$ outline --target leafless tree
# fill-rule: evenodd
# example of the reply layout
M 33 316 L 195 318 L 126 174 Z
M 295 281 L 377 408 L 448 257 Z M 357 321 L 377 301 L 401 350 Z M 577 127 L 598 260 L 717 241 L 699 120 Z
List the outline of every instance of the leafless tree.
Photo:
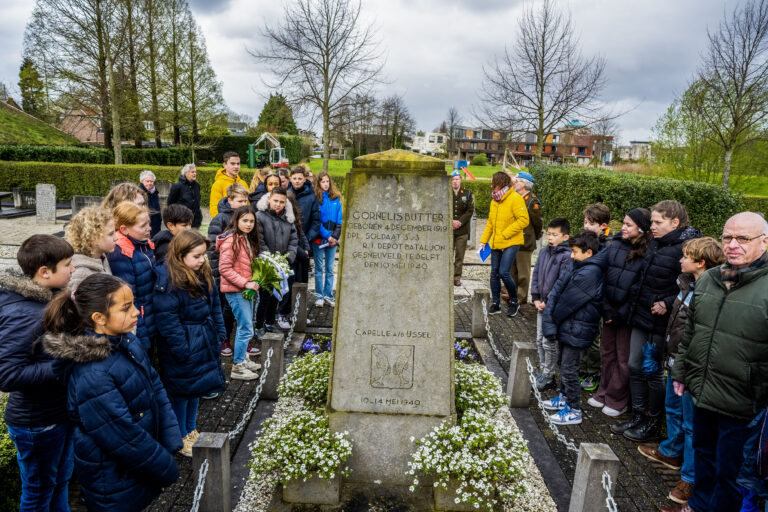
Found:
M 593 162 L 595 167 L 601 164 L 606 153 L 610 152 L 617 146 L 621 131 L 620 127 L 613 116 L 609 114 L 601 115 L 591 126 L 592 132 L 596 135 L 594 151 Z
M 451 150 L 454 150 L 453 145 L 454 134 L 455 128 L 463 121 L 458 111 L 455 106 L 449 108 L 447 113 L 447 117 L 445 121 L 448 133 L 446 151 L 450 155 Z
M 729 19 L 724 19 L 716 30 L 708 32 L 709 45 L 700 65 L 691 88 L 695 93 L 695 99 L 692 103 L 692 107 L 709 128 L 707 132 L 712 141 L 722 148 L 724 154 L 722 186 L 728 189 L 731 169 L 731 162 L 734 151 L 746 144 L 765 138 L 765 122 L 768 115 L 768 0 L 755 0 L 736 8 Z
M 497 57 L 491 65 L 483 68 L 485 77 L 480 94 L 481 103 L 479 115 L 489 127 L 516 135 L 534 133 L 537 139 L 536 158 L 540 160 L 546 135 L 566 120 L 576 117 L 591 120 L 597 112 L 599 95 L 604 85 L 604 59 L 599 56 L 587 58 L 581 55 L 579 41 L 574 28 L 569 11 L 554 0 L 545 0 L 537 9 L 530 3 L 525 9 L 518 23 L 518 34 L 514 47 L 506 49 L 501 57 Z
M 262 34 L 268 40 L 268 49 L 250 52 L 259 61 L 267 64 L 277 78 L 272 87 L 284 92 L 289 101 L 297 106 L 308 107 L 313 114 L 320 114 L 323 124 L 323 169 L 327 171 L 330 152 L 330 122 L 336 111 L 346 105 L 352 96 L 368 92 L 378 83 L 383 64 L 372 25 L 366 25 L 360 20 L 361 3 L 348 0 L 296 0 L 293 4 L 287 7 L 282 20 L 276 25 L 268 25 Z

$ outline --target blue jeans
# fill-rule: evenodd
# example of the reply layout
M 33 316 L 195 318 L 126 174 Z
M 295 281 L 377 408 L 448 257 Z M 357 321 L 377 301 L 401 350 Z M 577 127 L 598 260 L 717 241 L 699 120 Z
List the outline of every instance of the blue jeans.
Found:
M 235 338 L 234 359 L 234 364 L 239 364 L 243 362 L 246 356 L 248 344 L 253 337 L 254 331 L 253 323 L 254 303 L 242 297 L 241 292 L 228 292 L 225 295 L 229 303 L 237 323 L 237 329 Z
M 196 429 L 196 423 L 199 404 L 199 398 L 186 398 L 176 397 L 169 395 L 168 397 L 178 422 L 182 437 L 186 437 L 191 432 Z
M 666 457 L 678 458 L 682 456 L 681 479 L 686 482 L 692 484 L 694 479 L 693 418 L 693 401 L 688 391 L 681 397 L 674 393 L 672 379 L 668 375 L 667 379 L 665 404 L 666 413 L 667 439 L 660 443 L 659 452 Z
M 738 512 L 741 508 L 743 498 L 736 480 L 743 461 L 743 450 L 748 434 L 748 420 L 742 420 L 694 406 L 693 425 L 693 446 L 695 453 L 695 478 L 692 495 L 688 502 L 689 506 L 697 511 Z
M 334 270 L 333 267 L 337 246 L 332 247 L 327 247 L 320 249 L 315 247 L 313 252 L 315 273 L 314 278 L 316 299 L 328 298 L 333 299 Z
M 492 250 L 491 255 L 491 272 L 490 281 L 492 300 L 494 304 L 500 304 L 501 286 L 502 280 L 510 296 L 510 302 L 517 302 L 517 290 L 515 282 L 511 276 L 510 269 L 515 261 L 517 253 L 521 246 L 519 245 L 514 245 L 502 250 Z
M 20 512 L 43 510 L 53 512 L 70 511 L 68 503 L 68 484 L 73 472 L 74 463 L 72 430 L 70 424 L 59 424 L 46 427 L 18 427 L 7 425 L 9 436 L 16 446 L 18 463 L 22 482 L 22 490 Z

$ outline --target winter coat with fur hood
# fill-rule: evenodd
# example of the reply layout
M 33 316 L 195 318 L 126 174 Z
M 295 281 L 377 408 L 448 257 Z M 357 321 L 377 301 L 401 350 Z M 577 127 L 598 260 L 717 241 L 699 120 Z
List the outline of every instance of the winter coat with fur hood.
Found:
M 242 235 L 235 235 L 233 231 L 228 231 L 216 238 L 216 250 L 220 253 L 219 263 L 220 285 L 219 285 L 221 293 L 241 292 L 245 289 L 245 285 L 252 280 L 251 260 L 257 256 L 257 254 L 253 254 L 251 249 Z M 236 259 L 234 248 L 235 243 L 238 249 Z
M 83 254 L 75 253 L 72 258 L 72 264 L 75 268 L 70 280 L 68 287 L 70 291 L 75 291 L 81 282 L 90 275 L 95 273 L 112 274 L 111 270 L 106 254 L 99 258 L 94 258 Z
M 107 256 L 113 275 L 122 279 L 130 286 L 134 294 L 134 304 L 140 312 L 136 333 L 146 351 L 151 348 L 151 338 L 155 335 L 156 331 L 153 314 L 152 298 L 154 293 L 156 260 L 154 254 L 154 243 L 150 241 L 141 242 L 119 233 L 115 250 Z
M 265 194 L 257 204 L 256 219 L 258 226 L 261 250 L 286 254 L 289 264 L 295 261 L 298 244 L 298 236 L 295 224 L 295 219 L 290 202 L 286 202 L 286 206 L 279 215 L 268 207 L 268 200 L 271 194 Z
M 157 269 L 158 278 L 154 298 L 154 310 L 159 335 L 157 344 L 161 378 L 169 395 L 176 397 L 193 398 L 225 390 L 225 381 L 220 362 L 221 342 L 227 339 L 222 315 L 219 294 L 215 287 L 209 291 L 203 289 L 201 283 L 201 295 L 193 298 L 187 290 L 174 288 L 170 283 L 167 268 L 164 264 Z
M 66 422 L 66 389 L 53 358 L 44 352 L 39 339 L 43 335 L 42 321 L 44 309 L 53 296 L 51 290 L 41 287 L 18 270 L 8 269 L 0 273 L 0 391 L 10 393 L 5 412 L 5 420 L 8 425 L 19 427 L 39 427 Z
M 183 446 L 176 418 L 159 377 L 153 368 L 143 346 L 132 333 L 111 337 L 86 331 L 81 335 L 46 333 L 43 339 L 45 350 L 54 357 L 69 362 L 67 406 L 70 419 L 75 426 L 73 435 L 76 469 L 88 510 L 95 511 L 125 512 L 142 510 L 167 487 L 178 479 L 179 473 L 173 454 Z

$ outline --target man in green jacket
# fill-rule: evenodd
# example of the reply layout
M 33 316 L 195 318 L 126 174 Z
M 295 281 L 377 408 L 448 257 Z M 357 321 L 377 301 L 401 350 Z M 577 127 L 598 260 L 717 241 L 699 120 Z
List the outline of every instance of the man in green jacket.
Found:
M 694 465 L 695 479 L 692 495 L 686 505 L 661 510 L 668 512 L 740 511 L 742 499 L 736 480 L 742 461 L 742 452 L 748 433 L 747 425 L 768 403 L 768 254 L 768 223 L 756 213 L 744 212 L 731 217 L 726 223 L 721 237 L 727 261 L 721 266 L 710 269 L 698 280 L 690 306 L 686 328 L 672 371 L 674 392 L 680 396 L 689 391 L 694 401 L 693 430 Z
M 460 286 L 463 266 L 463 261 L 469 236 L 470 225 L 470 221 L 474 212 L 474 199 L 471 191 L 461 187 L 461 174 L 459 170 L 454 170 L 451 175 L 451 179 L 453 196 L 453 229 L 455 258 L 454 261 L 454 286 Z

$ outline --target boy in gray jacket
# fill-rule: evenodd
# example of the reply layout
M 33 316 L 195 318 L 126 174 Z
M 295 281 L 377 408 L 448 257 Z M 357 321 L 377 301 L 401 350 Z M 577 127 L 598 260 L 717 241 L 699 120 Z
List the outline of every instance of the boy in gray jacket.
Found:
M 531 295 L 533 303 L 537 310 L 537 329 L 536 342 L 539 356 L 540 372 L 536 379 L 536 385 L 538 390 L 555 389 L 554 368 L 558 358 L 558 349 L 556 341 L 548 341 L 543 335 L 542 329 L 543 311 L 546 306 L 547 297 L 557 281 L 571 262 L 571 250 L 568 243 L 570 236 L 570 225 L 567 219 L 561 218 L 555 218 L 548 224 L 546 233 L 548 244 L 540 250 L 533 272 L 531 286 Z

